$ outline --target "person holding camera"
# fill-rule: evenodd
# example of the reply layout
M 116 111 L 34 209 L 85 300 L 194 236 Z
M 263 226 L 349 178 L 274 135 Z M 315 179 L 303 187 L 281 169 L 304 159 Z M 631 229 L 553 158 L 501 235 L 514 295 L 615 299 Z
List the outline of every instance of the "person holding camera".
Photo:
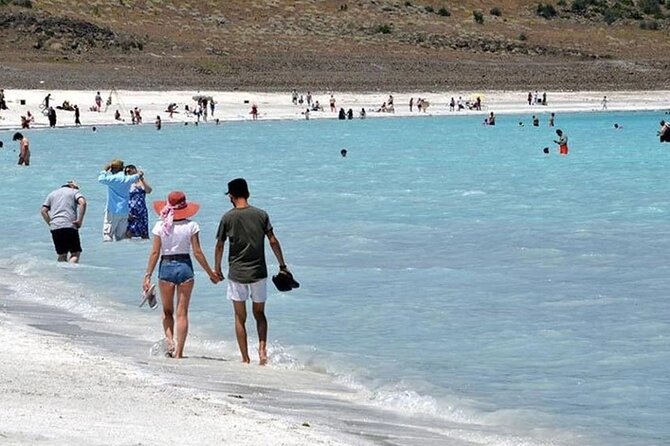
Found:
M 131 185 L 144 177 L 143 171 L 139 170 L 136 174 L 128 175 L 124 172 L 124 162 L 117 159 L 106 165 L 99 175 L 98 182 L 108 187 L 107 196 L 107 200 L 103 225 L 103 241 L 107 242 L 115 240 L 117 241 L 125 239 L 128 225 L 130 190 Z

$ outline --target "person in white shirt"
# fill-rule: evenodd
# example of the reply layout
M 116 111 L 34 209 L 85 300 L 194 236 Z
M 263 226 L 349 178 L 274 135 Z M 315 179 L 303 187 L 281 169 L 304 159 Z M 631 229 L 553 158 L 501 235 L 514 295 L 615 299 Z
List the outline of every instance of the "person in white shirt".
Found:
M 163 324 L 169 357 L 182 358 L 188 330 L 188 308 L 194 284 L 194 273 L 190 255 L 191 249 L 198 262 L 207 273 L 214 284 L 220 281 L 219 277 L 210 267 L 200 245 L 199 236 L 200 229 L 198 223 L 189 219 L 197 213 L 200 207 L 197 203 L 187 202 L 184 192 L 174 191 L 169 194 L 167 201 L 155 201 L 152 205 L 161 218 L 151 231 L 154 236 L 143 285 L 145 292 L 151 287 L 151 278 L 160 255 L 160 263 L 158 277 L 163 310 Z M 176 345 L 174 341 L 175 335 L 174 303 L 175 290 L 177 295 Z

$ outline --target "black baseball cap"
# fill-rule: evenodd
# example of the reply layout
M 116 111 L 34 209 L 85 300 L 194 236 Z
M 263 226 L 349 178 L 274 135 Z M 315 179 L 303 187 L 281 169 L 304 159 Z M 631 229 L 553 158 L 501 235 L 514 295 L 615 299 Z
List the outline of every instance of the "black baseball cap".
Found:
M 247 183 L 245 179 L 241 178 L 236 178 L 228 183 L 228 189 L 226 194 L 231 195 L 235 197 L 240 197 L 249 198 L 249 191 Z

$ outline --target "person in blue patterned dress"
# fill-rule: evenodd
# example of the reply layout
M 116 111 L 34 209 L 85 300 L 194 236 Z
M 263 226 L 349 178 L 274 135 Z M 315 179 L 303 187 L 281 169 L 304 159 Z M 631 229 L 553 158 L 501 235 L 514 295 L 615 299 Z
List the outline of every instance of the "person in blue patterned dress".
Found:
M 130 187 L 129 210 L 127 234 L 128 238 L 138 237 L 144 239 L 149 239 L 148 216 L 148 211 L 146 205 L 146 195 L 151 193 L 152 189 L 144 177 L 142 177 Z M 126 175 L 133 175 L 138 172 L 136 166 L 132 165 L 127 165 L 125 171 Z

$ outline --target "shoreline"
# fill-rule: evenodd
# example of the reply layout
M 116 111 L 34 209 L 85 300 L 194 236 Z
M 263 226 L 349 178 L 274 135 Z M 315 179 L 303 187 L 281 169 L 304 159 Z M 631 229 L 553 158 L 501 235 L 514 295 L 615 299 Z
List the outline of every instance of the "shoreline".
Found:
M 13 445 L 31 444 L 108 445 L 144 444 L 167 445 L 177 442 L 184 444 L 224 444 L 247 445 L 267 444 L 270 438 L 282 444 L 300 446 L 369 445 L 366 441 L 317 423 L 286 414 L 259 410 L 252 405 L 254 386 L 245 387 L 231 383 L 222 391 L 211 390 L 175 380 L 185 367 L 203 367 L 203 358 L 191 357 L 179 363 L 155 357 L 139 359 L 112 351 L 91 341 L 106 336 L 110 342 L 115 334 L 89 331 L 84 320 L 71 313 L 42 304 L 14 299 L 9 289 L 1 288 L 0 295 L 3 304 L 0 308 L 0 333 L 4 346 L 0 353 L 0 369 L 4 378 L 0 384 L 0 390 L 5 396 L 0 407 L 0 437 L 2 444 Z M 242 366 L 227 361 L 223 365 L 215 364 L 229 380 L 240 379 Z M 278 374 L 269 368 L 267 374 Z M 254 376 L 264 371 L 249 372 Z
M 47 117 L 38 111 L 46 94 L 51 93 L 50 106 L 60 106 L 65 101 L 80 107 L 82 127 L 117 125 L 131 125 L 130 110 L 136 107 L 141 111 L 144 126 L 155 125 L 156 116 L 161 116 L 162 125 L 197 123 L 196 115 L 183 113 L 185 104 L 192 110 L 197 102 L 192 98 L 196 95 L 212 96 L 216 104 L 214 115 L 210 115 L 207 124 L 252 120 L 250 112 L 251 104 L 257 104 L 259 113 L 258 121 L 305 120 L 305 105 L 292 104 L 291 92 L 277 93 L 226 91 L 137 91 L 123 90 L 101 91 L 104 112 L 90 111 L 96 91 L 82 90 L 5 90 L 8 110 L 0 110 L 0 130 L 20 130 L 22 117 L 29 110 L 35 118 L 29 130 L 49 128 Z M 670 108 L 670 90 L 655 91 L 571 92 L 547 92 L 547 105 L 527 105 L 528 92 L 518 91 L 403 92 L 375 93 L 363 93 L 333 92 L 336 102 L 336 112 L 331 112 L 329 106 L 330 92 L 316 92 L 312 94 L 314 102 L 318 100 L 324 111 L 311 111 L 309 119 L 337 119 L 339 109 L 352 110 L 355 119 L 359 119 L 360 109 L 366 109 L 366 118 L 408 117 L 415 116 L 485 116 L 492 112 L 497 115 L 520 114 L 536 115 L 585 112 L 648 111 L 668 112 Z M 483 105 L 482 110 L 449 111 L 449 103 L 452 96 L 458 101 L 459 95 L 465 103 L 481 96 Z M 57 128 L 74 128 L 74 112 L 56 109 L 57 117 Z M 420 98 L 428 100 L 431 106 L 425 112 L 409 111 L 409 98 Z M 376 112 L 388 98 L 390 93 L 394 96 L 394 112 Z M 166 108 L 169 103 L 177 103 L 177 112 L 170 118 Z M 603 96 L 607 96 L 607 110 L 602 109 Z M 114 120 L 115 110 L 120 112 L 122 120 Z M 111 94 L 112 104 L 106 108 L 104 104 Z

